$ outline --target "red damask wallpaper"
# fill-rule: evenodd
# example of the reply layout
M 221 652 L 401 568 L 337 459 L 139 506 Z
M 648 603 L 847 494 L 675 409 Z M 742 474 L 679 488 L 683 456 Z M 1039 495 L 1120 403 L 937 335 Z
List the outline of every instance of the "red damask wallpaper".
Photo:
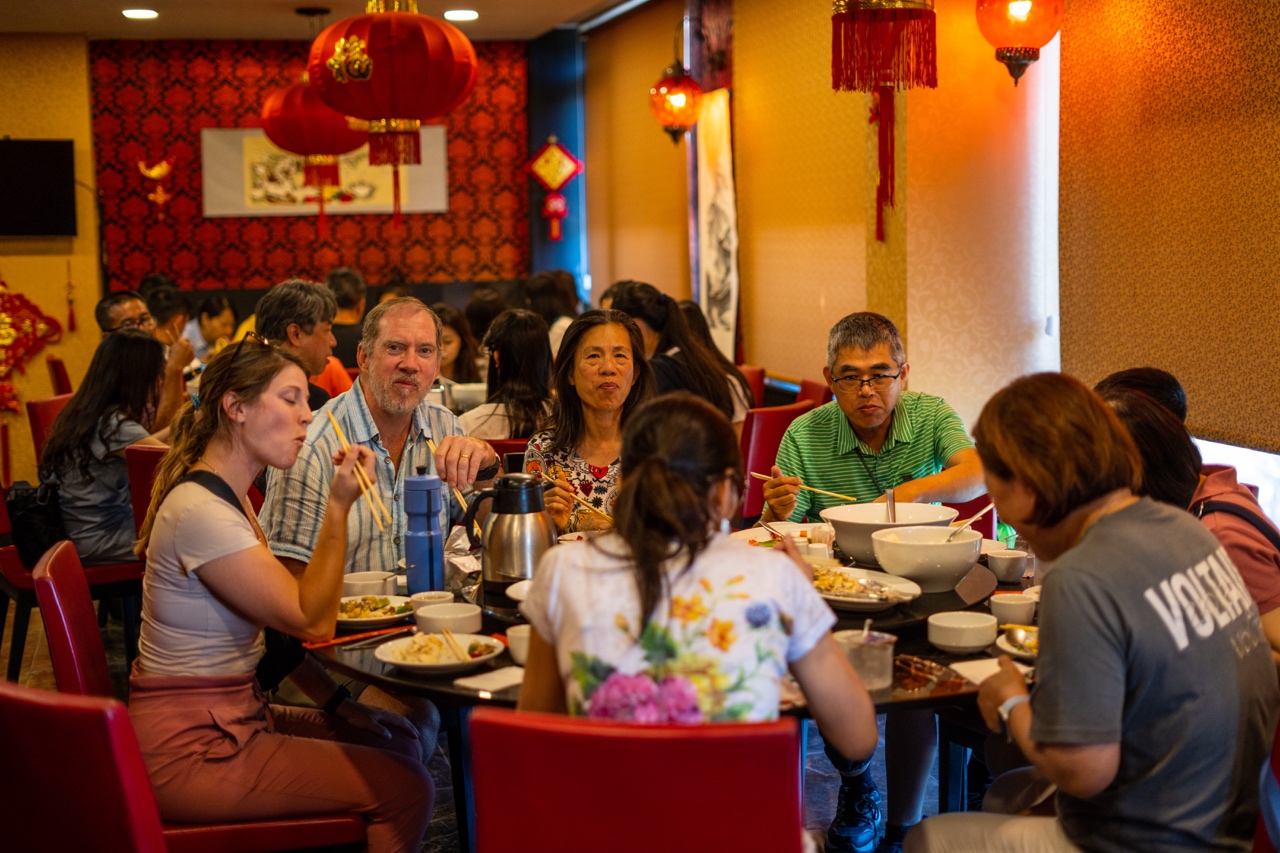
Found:
M 479 69 L 475 88 L 465 103 L 447 117 L 449 212 L 442 214 L 406 214 L 402 231 L 392 230 L 390 214 L 330 216 L 327 240 L 317 238 L 317 217 L 202 218 L 200 132 L 207 127 L 259 127 L 259 107 L 267 92 L 296 80 L 304 68 L 309 42 L 94 41 L 90 43 L 93 130 L 102 219 L 105 269 L 111 290 L 132 288 L 147 272 L 166 272 L 186 289 L 264 288 L 295 275 L 319 280 L 336 264 L 359 268 L 371 284 L 379 284 L 397 269 L 412 283 L 511 279 L 528 275 L 527 179 L 520 170 L 526 155 L 526 69 L 524 44 L 517 42 L 477 42 Z M 174 197 L 164 205 L 163 222 L 147 197 L 156 184 L 142 176 L 135 162 L 153 163 L 171 157 L 173 172 L 163 185 Z

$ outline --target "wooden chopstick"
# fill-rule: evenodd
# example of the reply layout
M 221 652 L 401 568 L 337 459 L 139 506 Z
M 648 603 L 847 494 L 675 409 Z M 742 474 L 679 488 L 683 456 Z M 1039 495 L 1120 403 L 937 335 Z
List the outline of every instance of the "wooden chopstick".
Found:
M 465 511 L 467 507 L 466 501 L 460 489 L 456 487 L 450 486 L 451 490 L 460 507 Z M 434 458 L 437 451 L 436 445 L 432 439 L 428 438 L 427 441 L 429 449 Z M 478 522 L 472 521 L 477 538 L 482 536 L 482 530 Z
M 612 525 L 614 521 L 612 516 L 597 508 L 584 499 L 575 494 L 572 494 L 573 500 L 591 512 L 604 518 Z M 555 480 L 549 476 L 544 472 L 542 472 L 543 479 L 554 484 Z
M 304 648 L 308 650 L 320 649 L 335 646 L 340 646 L 361 641 L 366 639 L 413 630 L 415 626 L 409 625 L 400 626 L 335 637 L 328 640 L 303 643 Z
M 832 497 L 849 502 L 857 502 L 856 498 L 849 496 L 824 490 L 801 484 L 799 488 L 807 491 Z M 767 481 L 773 478 L 757 472 L 750 472 L 750 476 L 759 480 Z
M 470 660 L 469 656 L 456 639 L 451 630 L 444 628 L 441 633 L 451 650 L 458 658 L 460 662 L 465 662 Z
M 384 514 L 389 523 L 390 515 L 368 476 L 361 465 L 358 462 L 353 466 L 363 493 L 370 506 L 372 518 L 380 531 L 385 531 L 385 526 L 379 512 Z M 350 447 L 339 424 L 331 410 L 327 414 L 344 451 L 348 452 Z

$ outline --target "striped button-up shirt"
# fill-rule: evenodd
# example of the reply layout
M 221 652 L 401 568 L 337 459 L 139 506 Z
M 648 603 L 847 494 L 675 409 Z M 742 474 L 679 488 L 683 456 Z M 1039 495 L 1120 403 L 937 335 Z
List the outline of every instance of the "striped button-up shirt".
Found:
M 316 412 L 297 462 L 287 470 L 269 469 L 261 522 L 274 555 L 308 563 L 314 551 L 336 469 L 331 457 L 342 447 L 327 414 L 332 411 L 349 443 L 367 446 L 376 455 L 375 485 L 392 518 L 385 531 L 378 530 L 365 498 L 353 505 L 348 516 L 346 571 L 397 571 L 397 562 L 403 558 L 407 517 L 403 507 L 404 477 L 415 473 L 418 466 L 426 466 L 428 473 L 437 473 L 427 440 L 465 434 L 456 418 L 449 410 L 425 400 L 416 408 L 398 469 L 383 445 L 361 389 L 359 379 L 350 390 L 335 397 Z M 440 526 L 447 533 L 450 519 L 459 520 L 465 511 L 456 501 L 446 484 Z
M 894 409 L 888 435 L 879 451 L 873 451 L 856 436 L 848 419 L 835 400 L 797 418 L 784 433 L 775 461 L 784 476 L 800 477 L 803 484 L 851 496 L 861 501 L 875 500 L 887 488 L 939 473 L 954 454 L 974 446 L 956 412 L 941 398 L 917 392 L 904 391 Z M 817 520 L 821 509 L 845 503 L 835 498 L 800 490 L 790 521 Z

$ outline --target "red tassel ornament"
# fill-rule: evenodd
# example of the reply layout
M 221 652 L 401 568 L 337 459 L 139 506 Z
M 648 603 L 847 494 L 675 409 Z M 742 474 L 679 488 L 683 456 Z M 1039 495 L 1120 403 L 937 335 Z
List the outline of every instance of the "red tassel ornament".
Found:
M 832 14 L 832 85 L 834 90 L 871 92 L 883 86 L 904 89 L 937 86 L 937 68 L 936 21 L 932 0 L 834 0 Z

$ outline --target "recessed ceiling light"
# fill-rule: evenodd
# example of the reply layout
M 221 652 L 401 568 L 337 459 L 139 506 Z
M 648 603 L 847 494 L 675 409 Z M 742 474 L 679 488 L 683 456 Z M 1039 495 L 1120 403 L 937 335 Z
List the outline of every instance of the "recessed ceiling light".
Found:
M 451 21 L 473 21 L 479 18 L 477 11 L 464 9 L 458 10 L 451 10 L 444 12 L 444 19 Z
M 148 9 L 125 9 L 122 13 L 126 18 L 135 19 L 154 19 L 158 17 L 158 13 L 154 10 Z

